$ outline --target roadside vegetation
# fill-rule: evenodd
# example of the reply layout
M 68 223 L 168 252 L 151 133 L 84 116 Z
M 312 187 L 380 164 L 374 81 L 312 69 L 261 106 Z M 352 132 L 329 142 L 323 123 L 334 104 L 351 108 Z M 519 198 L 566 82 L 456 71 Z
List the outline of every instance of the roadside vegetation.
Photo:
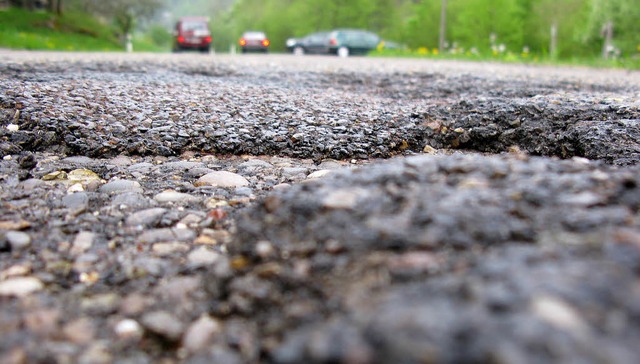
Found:
M 17 8 L 11 8 L 0 11 L 0 47 L 20 49 L 38 50 L 64 50 L 75 51 L 79 50 L 104 51 L 113 51 L 121 48 L 117 38 L 108 26 L 102 24 L 93 18 L 79 13 L 67 13 L 61 16 L 42 11 L 33 12 Z
M 126 33 L 132 30 L 133 24 L 128 29 L 124 29 L 115 16 L 101 16 L 97 14 L 101 10 L 88 11 L 88 7 L 70 6 L 64 12 L 49 11 L 43 8 L 31 8 L 14 6 L 0 7 L 0 48 L 35 50 L 90 51 L 121 51 L 126 49 Z M 164 51 L 165 44 L 171 40 L 168 31 L 161 27 L 161 35 L 157 34 L 157 27 L 150 26 L 144 33 L 133 33 L 132 41 L 134 49 L 140 51 Z M 110 14 L 106 10 L 102 14 Z M 104 4 L 109 2 L 97 3 Z
M 635 0 L 356 0 L 348 2 L 337 0 L 222 0 L 213 2 L 209 0 L 59 0 L 39 1 L 49 6 L 35 12 L 31 4 L 38 0 L 8 0 L 14 6 L 0 11 L 0 47 L 31 49 L 114 51 L 126 49 L 127 39 L 131 39 L 134 51 L 170 51 L 172 25 L 179 16 L 206 15 L 210 17 L 215 50 L 221 53 L 232 49 L 240 35 L 247 30 L 264 30 L 270 39 L 272 52 L 284 51 L 286 39 L 303 36 L 315 31 L 339 28 L 362 28 L 378 33 L 385 41 L 372 55 L 379 56 L 441 58 L 487 61 L 566 64 L 640 69 L 640 8 Z
M 222 22 L 227 29 L 232 23 L 238 31 L 248 28 L 258 28 L 267 32 L 274 45 L 283 45 L 287 37 L 304 35 L 314 31 L 344 27 L 363 28 L 376 32 L 385 39 L 394 43 L 393 49 L 383 49 L 376 54 L 417 57 L 441 57 L 480 60 L 497 60 L 511 62 L 542 62 L 614 66 L 640 68 L 640 8 L 637 0 L 382 0 L 356 0 L 347 2 L 336 0 L 237 0 Z

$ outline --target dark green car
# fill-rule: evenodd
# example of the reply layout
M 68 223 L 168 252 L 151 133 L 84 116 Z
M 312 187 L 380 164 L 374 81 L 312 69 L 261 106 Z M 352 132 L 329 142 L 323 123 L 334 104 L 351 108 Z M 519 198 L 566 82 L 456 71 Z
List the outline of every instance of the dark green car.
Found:
M 342 57 L 346 57 L 356 54 L 365 54 L 372 50 L 376 49 L 381 41 L 380 37 L 374 33 L 368 31 L 356 29 L 339 29 L 331 31 L 312 33 L 303 38 L 289 38 L 286 45 L 288 50 L 296 55 L 309 54 L 334 54 Z
M 381 40 L 377 34 L 368 31 L 355 29 L 339 29 L 331 32 L 329 38 L 329 53 L 337 55 L 341 57 L 347 57 L 356 54 L 365 54 L 372 50 L 376 49 Z

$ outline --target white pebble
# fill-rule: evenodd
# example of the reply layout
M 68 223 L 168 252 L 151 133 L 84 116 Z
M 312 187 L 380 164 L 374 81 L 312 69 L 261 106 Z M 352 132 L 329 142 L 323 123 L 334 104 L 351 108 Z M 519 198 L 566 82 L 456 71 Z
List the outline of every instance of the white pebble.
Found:
M 142 336 L 143 329 L 140 324 L 136 321 L 132 319 L 123 319 L 117 323 L 114 329 L 115 332 L 119 337 L 124 339 L 129 338 L 137 338 Z
M 15 278 L 11 278 L 7 280 L 0 283 L 0 296 L 8 296 L 23 297 L 35 292 L 42 290 L 44 288 L 44 284 L 37 278 L 33 277 L 17 277 Z

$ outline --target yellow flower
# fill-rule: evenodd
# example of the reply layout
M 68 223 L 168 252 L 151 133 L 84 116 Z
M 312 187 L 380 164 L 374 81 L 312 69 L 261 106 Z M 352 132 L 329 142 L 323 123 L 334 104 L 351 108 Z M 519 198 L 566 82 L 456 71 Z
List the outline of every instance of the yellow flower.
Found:
M 417 51 L 419 55 L 425 55 L 429 54 L 429 52 L 428 48 L 424 47 L 419 47 Z

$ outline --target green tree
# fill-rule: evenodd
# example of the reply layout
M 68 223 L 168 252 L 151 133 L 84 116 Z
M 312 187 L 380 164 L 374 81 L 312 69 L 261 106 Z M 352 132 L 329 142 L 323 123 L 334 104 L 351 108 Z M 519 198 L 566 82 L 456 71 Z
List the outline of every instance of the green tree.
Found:
M 583 41 L 584 27 L 588 10 L 588 0 L 540 0 L 531 3 L 525 22 L 525 44 L 538 53 L 559 58 L 581 57 L 587 54 L 592 54 L 593 50 L 585 46 Z M 553 54 L 552 43 L 556 45 L 555 54 Z M 555 29 L 555 43 L 553 39 L 552 29 Z
M 636 0 L 591 0 L 587 24 L 587 28 L 585 32 L 584 41 L 593 48 L 597 48 L 603 41 L 602 29 L 610 21 L 613 27 L 613 44 L 623 55 L 627 55 L 637 53 L 640 42 L 640 8 Z
M 48 3 L 48 11 L 52 13 L 56 13 L 58 15 L 62 15 L 63 11 L 63 0 L 49 0 Z
M 493 46 L 504 45 L 506 50 L 520 52 L 524 44 L 523 24 L 526 13 L 522 2 L 515 0 L 460 0 L 449 2 L 449 16 L 447 32 L 450 36 L 450 41 L 459 43 L 463 47 L 473 47 L 483 50 L 489 49 Z
M 418 4 L 411 5 L 411 12 L 413 13 L 406 22 L 404 34 L 401 41 L 413 48 L 423 47 L 434 48 L 438 46 L 439 29 L 441 2 L 440 0 L 425 0 Z
M 123 38 L 134 30 L 137 22 L 153 17 L 164 5 L 163 0 L 112 0 L 108 1 L 86 0 L 86 9 L 95 14 L 99 14 L 108 18 L 112 19 L 120 34 Z

